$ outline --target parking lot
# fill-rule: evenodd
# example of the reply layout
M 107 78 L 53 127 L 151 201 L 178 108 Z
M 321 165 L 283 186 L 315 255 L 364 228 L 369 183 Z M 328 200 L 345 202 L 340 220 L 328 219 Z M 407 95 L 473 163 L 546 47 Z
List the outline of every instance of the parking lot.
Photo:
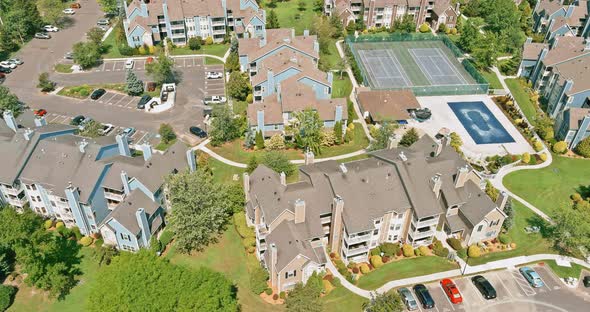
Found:
M 590 304 L 584 296 L 567 288 L 554 274 L 548 267 L 536 265 L 532 268 L 540 275 L 545 285 L 540 288 L 533 288 L 525 279 L 517 269 L 494 271 L 481 274 L 493 285 L 497 293 L 497 298 L 490 300 L 485 300 L 472 281 L 470 276 L 452 279 L 461 293 L 464 301 L 460 304 L 452 304 L 440 285 L 438 281 L 426 285 L 435 302 L 435 308 L 427 311 L 447 312 L 456 311 L 496 311 L 500 312 L 533 311 L 588 311 L 587 305 Z M 419 311 L 425 311 L 420 304 Z
M 141 130 L 136 130 L 130 137 L 132 144 L 141 144 L 146 142 L 150 142 L 154 146 L 159 142 L 159 138 L 157 134 Z M 49 113 L 45 116 L 48 123 L 64 124 L 69 125 L 72 120 L 74 116 L 69 116 L 58 114 L 53 113 Z M 112 125 L 114 126 L 113 130 L 109 132 L 106 136 L 114 136 L 119 133 L 121 133 L 127 126 L 117 125 Z M 104 124 L 110 123 L 108 121 L 100 120 L 95 120 Z M 87 117 L 93 118 L 93 116 L 88 116 L 84 115 Z
M 126 60 L 104 60 L 102 65 L 99 66 L 94 69 L 95 72 L 109 72 L 126 71 L 125 64 Z M 135 71 L 144 71 L 145 69 L 146 59 L 134 59 L 134 64 L 132 69 Z
M 84 100 L 91 102 L 90 105 L 96 102 L 110 106 L 115 106 L 123 108 L 132 109 L 137 109 L 137 104 L 140 98 L 110 91 L 108 91 L 101 97 L 97 101 L 88 100 Z

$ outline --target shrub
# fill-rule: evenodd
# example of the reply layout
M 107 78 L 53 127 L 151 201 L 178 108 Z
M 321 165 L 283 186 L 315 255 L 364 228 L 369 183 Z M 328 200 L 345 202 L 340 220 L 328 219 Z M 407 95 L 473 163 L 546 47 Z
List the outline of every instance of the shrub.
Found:
M 450 31 L 450 32 L 452 35 L 456 35 L 458 32 L 456 28 L 452 28 Z
M 336 255 L 336 253 L 332 252 L 331 251 L 329 255 L 331 259 L 334 259 Z
M 77 226 L 73 226 L 71 230 L 76 239 L 76 240 L 80 240 L 84 237 L 83 236 L 80 231 L 80 230 Z
M 331 282 L 327 280 L 323 280 L 322 282 L 323 286 L 323 291 L 325 294 L 329 294 L 334 288 L 334 287 Z
M 470 245 L 472 246 L 469 246 L 467 253 L 469 257 L 476 258 L 480 257 L 481 255 L 481 250 L 479 246 L 475 245 Z
M 424 255 L 420 249 L 418 248 L 417 247 L 414 251 L 414 255 L 418 257 L 423 256 L 424 256 Z
M 400 249 L 400 248 L 399 244 L 393 243 L 382 243 L 384 244 L 380 245 L 380 249 L 384 254 L 386 256 L 391 257 L 397 254 L 397 253 Z
M 341 282 L 339 278 L 333 278 L 333 281 L 332 279 L 331 284 L 335 287 L 339 287 L 341 286 Z
M 85 247 L 87 247 L 91 245 L 93 241 L 94 240 L 90 237 L 86 236 L 80 239 L 80 244 L 81 244 Z
M 243 239 L 243 246 L 246 248 L 250 246 L 256 246 L 256 238 L 254 237 L 247 237 Z
M 447 242 L 454 250 L 458 251 L 461 249 L 462 249 L 461 241 L 459 239 L 452 237 L 447 239 Z
M 253 103 L 253 94 L 251 93 L 249 94 L 248 94 L 246 98 L 246 102 L 250 104 Z
M 447 248 L 441 248 L 443 249 L 435 250 L 434 251 L 435 255 L 439 256 L 440 257 L 446 258 L 449 254 L 449 249 Z
M 266 295 L 271 295 L 273 292 L 271 288 L 266 288 L 264 292 L 265 292 Z
M 256 251 L 256 247 L 254 246 L 250 246 L 246 247 L 246 249 L 247 253 L 252 254 Z
M 423 256 L 429 255 L 429 250 L 427 246 L 421 246 L 417 249 L 419 249 Z
M 368 274 L 370 271 L 369 266 L 365 263 L 364 263 L 360 265 L 360 272 L 363 274 Z
M 126 44 L 122 44 L 118 46 L 119 53 L 124 56 L 130 56 L 136 53 L 136 49 L 133 48 Z
M 383 256 L 382 258 L 382 262 L 385 263 L 389 262 L 390 261 L 390 257 L 387 256 Z
M 511 242 L 511 238 L 506 234 L 500 234 L 498 237 L 499 241 L 503 244 L 509 244 Z
M 425 22 L 426 23 L 421 24 L 419 28 L 419 30 L 421 33 L 425 33 L 430 31 L 430 29 L 429 25 Z
M 57 229 L 64 228 L 65 226 L 63 222 L 62 221 L 58 221 L 55 225 L 56 230 Z
M 44 224 L 44 228 L 46 229 L 50 229 L 53 225 L 53 220 L 49 219 L 45 221 Z
M 283 291 L 282 290 L 279 294 L 279 298 L 284 299 L 286 298 L 286 293 Z
M 213 38 L 209 36 L 209 38 L 208 36 L 205 40 L 205 45 L 209 45 L 213 44 Z
M 15 294 L 17 289 L 15 287 L 8 285 L 1 285 L 0 283 L 0 311 L 4 311 L 8 309 L 12 303 L 13 302 L 13 298 Z
M 173 238 L 173 232 L 169 230 L 164 230 L 160 235 L 160 241 L 163 247 L 167 246 L 172 240 Z
M 251 273 L 249 283 L 250 281 L 250 287 L 251 289 L 256 295 L 260 294 L 267 289 L 267 281 L 269 277 L 267 270 L 266 270 L 259 266 L 257 266 Z
M 347 266 L 347 268 L 352 269 L 356 267 L 357 267 L 357 265 L 354 261 L 350 261 Z
M 585 157 L 586 158 L 590 158 L 590 136 L 584 139 L 577 144 L 574 151 L 581 156 Z
M 546 153 L 543 153 L 539 155 L 540 159 L 542 162 L 546 161 L 548 157 Z
M 403 255 L 403 251 L 401 249 L 400 247 L 400 249 L 396 254 L 397 257 L 401 257 Z
M 533 142 L 533 146 L 534 150 L 538 152 L 542 150 L 543 149 L 543 145 L 541 141 L 536 140 Z
M 530 153 L 526 152 L 524 153 L 523 153 L 522 157 L 522 161 L 523 163 L 528 164 L 530 162 L 531 158 L 531 157 Z
M 200 40 L 199 39 L 195 37 L 190 37 L 188 41 L 189 48 L 194 51 L 197 50 L 199 50 L 201 46 Z
M 510 243 L 510 247 L 513 249 L 515 249 L 517 245 L 516 243 Z
M 370 256 L 374 256 L 379 255 L 380 257 L 381 253 L 381 250 L 379 246 L 375 248 L 370 251 Z
M 553 151 L 558 154 L 564 154 L 567 150 L 567 143 L 564 141 L 559 141 L 553 145 Z
M 276 300 L 275 301 L 279 299 L 279 295 L 278 294 L 274 294 L 272 298 L 274 299 L 272 300 Z
M 352 273 L 357 274 L 359 273 L 359 268 L 358 267 L 354 267 L 353 269 L 352 267 Z
M 575 202 L 579 202 L 583 201 L 583 199 L 581 195 L 582 194 L 577 193 L 573 193 L 575 194 L 571 195 L 571 199 Z
M 286 148 L 285 141 L 282 135 L 280 134 L 275 134 L 269 139 L 264 141 L 264 147 L 268 150 L 282 150 Z
M 414 255 L 414 251 L 411 245 L 407 244 L 405 244 L 402 246 L 402 250 L 404 257 L 412 257 Z
M 375 255 L 370 257 L 370 261 L 373 267 L 378 268 L 382 266 L 383 264 L 382 260 L 380 256 Z
M 464 259 L 467 255 L 467 251 L 466 249 L 462 249 L 457 251 L 457 256 L 459 256 L 459 257 Z

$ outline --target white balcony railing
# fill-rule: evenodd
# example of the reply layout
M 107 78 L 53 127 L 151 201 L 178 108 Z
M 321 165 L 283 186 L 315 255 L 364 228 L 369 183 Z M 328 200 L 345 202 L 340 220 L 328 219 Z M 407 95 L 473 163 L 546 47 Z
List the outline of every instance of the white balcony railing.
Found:
M 120 202 L 124 199 L 124 195 L 122 194 L 115 194 L 117 193 L 107 192 L 106 191 L 104 192 L 105 198 Z
M 370 240 L 371 236 L 372 236 L 370 232 L 369 234 L 367 234 L 359 236 L 353 236 L 345 237 L 346 242 L 350 245 Z
M 321 224 L 323 224 L 330 223 L 331 221 L 331 216 L 325 216 L 327 217 L 322 217 L 320 220 Z
M 411 222 L 415 225 L 416 228 L 426 227 L 427 226 L 437 225 L 440 219 L 436 218 L 434 219 L 433 219 L 425 221 L 415 221 Z
M 417 240 L 426 237 L 433 236 L 435 232 L 434 230 L 430 230 L 428 231 L 422 232 L 416 231 L 412 234 L 412 238 L 415 240 Z
M 8 195 L 12 195 L 16 196 L 22 192 L 23 190 L 19 188 L 10 187 L 4 186 L 2 186 L 2 192 Z
M 370 251 L 368 246 L 363 246 L 361 247 L 354 248 L 348 249 L 344 248 L 343 250 L 345 253 L 347 256 L 355 255 Z

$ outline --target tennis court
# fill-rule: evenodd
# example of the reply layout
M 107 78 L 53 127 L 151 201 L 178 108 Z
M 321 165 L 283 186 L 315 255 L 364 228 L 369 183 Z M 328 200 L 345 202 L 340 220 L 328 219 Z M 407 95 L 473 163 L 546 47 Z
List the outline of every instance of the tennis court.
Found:
M 464 66 L 447 46 L 440 40 L 400 41 L 364 41 L 348 42 L 364 78 L 364 83 L 373 89 L 412 89 L 416 95 L 441 95 L 464 94 L 478 94 L 487 93 L 487 84 L 481 82 L 468 73 Z

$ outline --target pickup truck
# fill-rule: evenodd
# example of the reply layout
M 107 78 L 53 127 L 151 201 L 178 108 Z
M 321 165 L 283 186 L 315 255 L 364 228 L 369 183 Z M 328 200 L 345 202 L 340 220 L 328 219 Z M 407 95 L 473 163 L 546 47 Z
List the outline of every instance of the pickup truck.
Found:
M 203 100 L 203 104 L 207 105 L 214 104 L 221 104 L 226 102 L 226 98 L 222 96 L 212 96 L 208 97 L 205 97 Z

